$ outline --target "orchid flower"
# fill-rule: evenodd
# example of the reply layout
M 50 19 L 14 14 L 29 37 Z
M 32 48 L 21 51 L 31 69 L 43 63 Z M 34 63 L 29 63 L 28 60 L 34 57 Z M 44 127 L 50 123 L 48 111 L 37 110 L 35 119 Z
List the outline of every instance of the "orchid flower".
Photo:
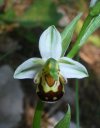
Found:
M 42 101 L 46 101 L 51 102 L 59 100 L 63 95 L 64 93 L 64 86 L 66 85 L 67 79 L 68 78 L 79 78 L 77 79 L 83 78 L 88 76 L 87 70 L 86 69 L 83 65 L 76 61 L 70 58 L 66 57 L 62 57 L 62 41 L 61 36 L 57 29 L 56 30 L 55 26 L 50 26 L 44 31 L 40 37 L 39 42 L 39 47 L 40 53 L 42 58 L 40 58 L 34 57 L 29 59 L 20 65 L 16 70 L 14 74 L 14 78 L 21 79 L 29 78 L 30 79 L 34 79 L 34 83 L 37 84 L 37 88 L 36 91 L 39 97 Z

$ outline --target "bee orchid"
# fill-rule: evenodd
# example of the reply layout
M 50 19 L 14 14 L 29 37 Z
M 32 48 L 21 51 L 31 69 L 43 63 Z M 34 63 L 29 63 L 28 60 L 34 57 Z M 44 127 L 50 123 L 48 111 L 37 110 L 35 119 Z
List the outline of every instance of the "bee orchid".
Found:
M 39 97 L 42 101 L 53 102 L 58 100 L 63 96 L 64 92 L 64 87 L 66 84 L 68 78 L 76 78 L 80 79 L 88 76 L 88 73 L 86 69 L 83 65 L 76 61 L 70 58 L 62 56 L 62 41 L 61 36 L 57 29 L 56 30 L 55 26 L 50 26 L 44 31 L 40 37 L 39 42 L 39 50 L 42 58 L 40 58 L 34 57 L 29 59 L 20 65 L 16 70 L 14 74 L 14 78 L 19 79 L 24 79 L 28 78 L 30 79 L 34 79 L 34 83 L 38 86 L 37 87 L 36 91 Z

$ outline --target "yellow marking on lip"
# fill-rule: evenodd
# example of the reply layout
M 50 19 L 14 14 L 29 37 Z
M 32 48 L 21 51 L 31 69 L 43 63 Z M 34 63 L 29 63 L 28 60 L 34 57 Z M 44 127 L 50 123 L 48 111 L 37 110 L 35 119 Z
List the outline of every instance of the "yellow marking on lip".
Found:
M 52 65 L 51 66 L 51 62 L 48 66 L 50 69 Z
M 53 100 L 57 100 L 57 97 L 53 97 Z

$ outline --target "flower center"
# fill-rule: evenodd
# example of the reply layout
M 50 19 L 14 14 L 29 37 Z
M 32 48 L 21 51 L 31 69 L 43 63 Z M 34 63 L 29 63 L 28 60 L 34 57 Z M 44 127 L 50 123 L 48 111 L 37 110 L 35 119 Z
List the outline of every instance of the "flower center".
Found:
M 45 75 L 45 78 L 47 83 L 49 87 L 52 87 L 54 85 L 55 81 L 51 75 L 50 74 L 46 74 L 48 75 Z

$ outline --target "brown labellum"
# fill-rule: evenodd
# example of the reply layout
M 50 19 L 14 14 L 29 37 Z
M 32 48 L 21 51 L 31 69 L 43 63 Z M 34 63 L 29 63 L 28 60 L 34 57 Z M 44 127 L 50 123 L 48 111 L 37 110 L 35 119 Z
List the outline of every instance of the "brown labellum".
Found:
M 57 86 L 57 91 L 53 90 L 55 91 L 51 90 L 47 92 L 46 93 L 42 85 L 42 81 L 41 81 L 37 88 L 37 94 L 42 101 L 50 102 L 54 102 L 60 99 L 60 97 L 61 99 L 64 93 L 64 84 L 63 86 L 61 82 L 57 82 L 60 84 L 58 85 Z M 51 83 L 50 85 L 48 85 L 50 88 Z M 51 84 L 53 82 L 52 80 Z M 47 82 L 47 81 L 46 80 L 46 82 Z M 54 84 L 53 85 L 54 87 Z

